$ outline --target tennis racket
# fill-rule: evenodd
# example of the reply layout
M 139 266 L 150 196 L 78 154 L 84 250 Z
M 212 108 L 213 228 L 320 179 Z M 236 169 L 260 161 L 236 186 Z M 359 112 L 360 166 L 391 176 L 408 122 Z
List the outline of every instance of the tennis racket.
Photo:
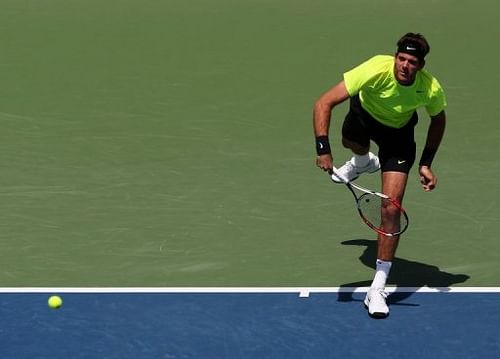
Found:
M 408 216 L 405 210 L 397 201 L 382 193 L 370 190 L 352 182 L 347 181 L 337 173 L 335 167 L 329 172 L 331 180 L 333 175 L 340 178 L 354 196 L 358 212 L 364 223 L 378 233 L 390 237 L 399 235 L 406 231 L 408 227 Z M 355 190 L 359 192 L 358 194 Z

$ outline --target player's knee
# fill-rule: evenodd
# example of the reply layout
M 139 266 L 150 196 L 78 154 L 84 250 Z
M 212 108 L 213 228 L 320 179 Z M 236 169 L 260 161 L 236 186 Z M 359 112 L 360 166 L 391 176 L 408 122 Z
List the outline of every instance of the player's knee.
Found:
M 392 203 L 388 201 L 387 201 L 382 204 L 382 215 L 387 218 L 397 218 L 400 214 L 400 210 L 397 206 Z

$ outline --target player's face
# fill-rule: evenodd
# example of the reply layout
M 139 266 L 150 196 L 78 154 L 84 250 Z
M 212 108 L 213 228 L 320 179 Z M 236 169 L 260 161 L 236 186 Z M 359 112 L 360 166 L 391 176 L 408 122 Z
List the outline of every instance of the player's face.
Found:
M 398 82 L 403 85 L 410 85 L 414 82 L 417 72 L 423 67 L 421 63 L 418 58 L 412 55 L 400 52 L 395 55 L 395 75 Z

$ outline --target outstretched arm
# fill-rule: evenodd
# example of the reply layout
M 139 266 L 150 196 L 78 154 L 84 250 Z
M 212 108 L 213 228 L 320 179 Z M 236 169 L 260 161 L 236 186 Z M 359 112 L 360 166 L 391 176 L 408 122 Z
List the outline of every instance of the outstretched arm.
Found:
M 333 160 L 328 139 L 332 108 L 345 101 L 350 96 L 343 81 L 340 82 L 321 96 L 315 103 L 313 115 L 313 122 L 314 132 L 316 139 L 316 148 L 317 152 L 316 165 L 325 171 L 332 169 L 333 165 Z
M 436 115 L 431 117 L 431 122 L 428 129 L 426 143 L 421 158 L 419 168 L 420 180 L 425 192 L 430 191 L 434 189 L 437 183 L 437 179 L 432 170 L 431 169 L 431 164 L 435 154 L 437 151 L 443 137 L 446 125 L 446 117 L 444 109 L 443 111 Z

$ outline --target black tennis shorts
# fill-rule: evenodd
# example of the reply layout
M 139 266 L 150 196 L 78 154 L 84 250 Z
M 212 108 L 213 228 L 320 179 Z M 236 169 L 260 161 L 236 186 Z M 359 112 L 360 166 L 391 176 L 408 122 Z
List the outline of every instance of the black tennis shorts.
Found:
M 350 97 L 350 107 L 343 124 L 342 131 L 343 137 L 364 147 L 369 147 L 371 139 L 378 145 L 379 150 L 378 154 L 382 172 L 392 171 L 408 173 L 415 161 L 416 153 L 416 145 L 414 137 L 414 129 L 418 121 L 418 116 L 416 110 L 413 114 L 408 124 L 401 128 L 393 128 L 382 124 L 370 115 L 367 111 L 362 108 L 359 96 Z

